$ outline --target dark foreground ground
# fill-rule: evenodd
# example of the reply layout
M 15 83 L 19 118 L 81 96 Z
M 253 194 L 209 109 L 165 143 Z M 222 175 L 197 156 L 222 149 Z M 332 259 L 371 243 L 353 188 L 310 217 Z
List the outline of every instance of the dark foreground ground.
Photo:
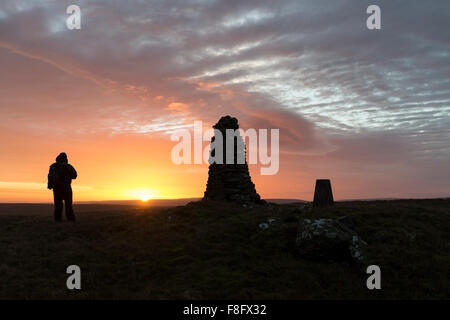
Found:
M 53 222 L 47 206 L 15 205 L 0 205 L 0 299 L 69 299 L 75 298 L 94 299 L 338 299 L 421 299 L 450 298 L 450 200 L 413 200 L 354 202 L 342 202 L 331 208 L 317 209 L 302 208 L 302 204 L 270 205 L 264 208 L 194 205 L 170 208 L 150 208 L 130 206 L 78 206 L 78 220 L 76 224 Z M 366 260 L 361 265 L 342 262 L 314 262 L 299 258 L 295 250 L 295 239 L 298 220 L 313 217 L 336 217 L 349 215 L 355 223 L 355 229 L 369 245 Z M 82 272 L 82 290 L 70 291 L 66 289 L 66 267 L 73 264 L 80 265 Z M 381 267 L 381 290 L 367 290 L 365 269 L 373 263 Z M 269 218 L 277 219 L 268 229 L 260 231 L 257 226 Z

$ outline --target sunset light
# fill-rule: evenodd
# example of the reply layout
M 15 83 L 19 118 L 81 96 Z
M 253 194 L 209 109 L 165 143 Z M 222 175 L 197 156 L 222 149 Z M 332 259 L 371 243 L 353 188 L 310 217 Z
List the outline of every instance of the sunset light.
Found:
M 282 0 L 274 1 L 186 0 L 84 0 L 74 1 L 28 0 L 0 0 L 0 300 L 54 300 L 137 301 L 147 317 L 236 319 L 240 317 L 287 319 L 304 311 L 311 300 L 311 312 L 320 308 L 314 300 L 331 301 L 330 315 L 361 315 L 348 309 L 348 301 L 375 300 L 449 300 L 450 291 L 450 201 L 450 0 L 419 1 L 405 0 Z M 117 313 L 120 302 L 111 306 L 99 304 L 99 315 L 108 310 Z M 46 309 L 35 304 L 20 309 L 36 314 Z M 74 306 L 78 317 L 95 316 Z M 129 306 L 123 305 L 123 314 L 130 314 Z M 402 303 L 399 310 L 413 310 Z
M 146 202 L 151 199 L 151 196 L 149 195 L 145 195 L 141 196 L 140 200 L 143 202 Z
M 2 98 L 0 102 L 0 202 L 53 202 L 53 196 L 46 186 L 48 169 L 60 152 L 66 152 L 79 175 L 73 183 L 74 202 L 88 201 L 203 198 L 208 177 L 208 164 L 176 164 L 171 159 L 172 148 L 180 141 L 171 141 L 171 134 L 180 129 L 194 130 L 194 121 L 202 121 L 203 128 L 210 129 L 223 115 L 237 117 L 241 130 L 279 130 L 279 168 L 274 175 L 261 175 L 261 168 L 269 165 L 248 164 L 252 180 L 262 198 L 283 198 L 312 200 L 317 176 L 332 179 L 335 199 L 410 197 L 444 197 L 450 193 L 448 168 L 449 146 L 448 139 L 449 109 L 447 34 L 437 32 L 432 23 L 448 20 L 431 18 L 446 11 L 427 6 L 426 22 L 429 29 L 420 31 L 424 42 L 418 47 L 410 22 L 421 17 L 405 17 L 393 33 L 387 28 L 369 30 L 365 23 L 367 6 L 361 4 L 348 10 L 341 9 L 345 4 L 329 0 L 330 12 L 340 12 L 330 21 L 329 14 L 319 17 L 321 5 L 299 1 L 287 1 L 283 4 L 265 2 L 251 10 L 243 5 L 222 15 L 220 0 L 191 11 L 188 1 L 175 11 L 184 16 L 170 16 L 170 21 L 150 4 L 138 1 L 128 9 L 126 3 L 118 2 L 111 11 L 107 0 L 95 16 L 95 22 L 81 22 L 81 29 L 68 29 L 64 20 L 69 17 L 63 3 L 52 1 L 28 1 L 26 6 L 3 0 L 0 9 L 0 61 Z M 202 144 L 197 150 L 208 148 L 209 142 L 193 137 L 190 155 L 193 163 L 196 141 Z M 86 14 L 98 7 L 88 2 L 80 10 Z M 385 13 L 393 12 L 396 5 L 386 1 Z M 305 32 L 305 24 L 312 19 L 314 32 Z M 216 11 L 219 18 L 208 15 Z
M 134 200 L 139 200 L 143 202 L 147 202 L 151 199 L 158 198 L 163 198 L 158 191 L 150 189 L 146 189 L 145 188 L 141 189 L 129 190 L 124 193 L 124 197 L 125 199 Z

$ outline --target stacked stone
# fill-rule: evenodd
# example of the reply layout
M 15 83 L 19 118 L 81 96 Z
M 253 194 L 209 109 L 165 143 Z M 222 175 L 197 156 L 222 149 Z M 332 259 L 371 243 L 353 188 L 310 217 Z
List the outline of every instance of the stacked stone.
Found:
M 255 186 L 251 179 L 246 159 L 245 144 L 240 135 L 234 137 L 233 164 L 226 164 L 226 130 L 231 129 L 235 130 L 239 129 L 238 120 L 230 116 L 224 116 L 212 127 L 222 132 L 223 142 L 223 163 L 211 163 L 211 157 L 215 157 L 215 150 L 212 150 L 210 156 L 210 163 L 208 175 L 208 180 L 203 200 L 208 200 L 223 201 L 243 203 L 262 203 L 259 195 L 256 191 Z M 240 164 L 238 162 L 239 155 L 243 155 L 244 163 Z M 238 149 L 238 138 L 242 143 Z M 211 143 L 215 142 L 215 137 L 212 137 Z

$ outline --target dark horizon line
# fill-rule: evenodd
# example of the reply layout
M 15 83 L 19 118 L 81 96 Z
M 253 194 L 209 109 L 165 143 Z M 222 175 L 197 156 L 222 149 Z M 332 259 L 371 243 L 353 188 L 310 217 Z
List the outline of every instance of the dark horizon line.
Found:
M 74 204 L 105 204 L 120 205 L 122 202 L 124 206 L 126 202 L 132 203 L 151 204 L 152 201 L 166 201 L 170 202 L 181 201 L 198 201 L 203 198 L 158 198 L 156 199 L 150 199 L 147 201 L 143 201 L 139 199 L 117 200 L 106 200 L 84 201 L 74 201 Z M 411 198 L 391 197 L 377 198 L 356 198 L 334 200 L 336 202 L 363 201 L 388 201 L 411 200 L 429 200 L 450 199 L 450 196 L 444 196 L 443 197 L 439 197 Z M 262 199 L 269 202 L 274 201 L 281 201 L 284 203 L 300 202 L 303 203 L 312 203 L 312 201 L 305 200 L 301 199 L 289 198 L 264 198 Z M 42 205 L 49 204 L 53 205 L 53 202 L 0 202 L 0 204 L 8 204 L 15 205 L 26 204 L 31 205 L 33 204 L 38 205 Z

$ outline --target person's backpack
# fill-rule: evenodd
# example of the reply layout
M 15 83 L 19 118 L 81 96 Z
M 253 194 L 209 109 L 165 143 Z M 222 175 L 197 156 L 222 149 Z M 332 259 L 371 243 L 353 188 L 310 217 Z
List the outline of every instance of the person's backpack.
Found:
M 48 187 L 51 189 L 58 185 L 61 185 L 70 184 L 72 177 L 70 171 L 71 171 L 69 165 L 67 164 L 59 163 L 58 163 L 51 165 L 48 177 Z

